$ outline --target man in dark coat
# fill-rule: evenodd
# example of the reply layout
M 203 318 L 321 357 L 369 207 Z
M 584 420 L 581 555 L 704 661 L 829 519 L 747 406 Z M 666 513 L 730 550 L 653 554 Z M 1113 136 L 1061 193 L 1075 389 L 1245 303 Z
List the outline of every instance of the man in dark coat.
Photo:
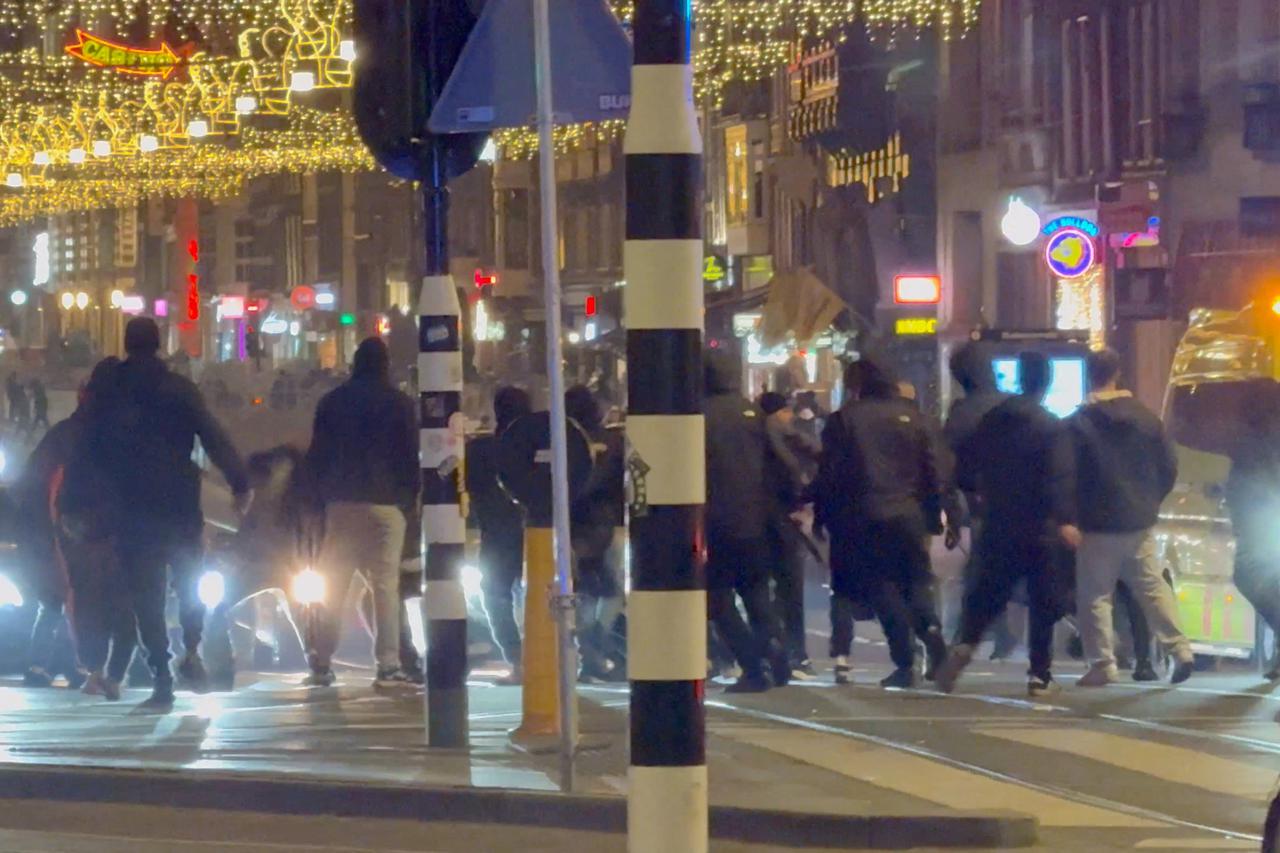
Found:
M 933 578 L 928 550 L 929 534 L 941 531 L 942 485 L 935 438 L 918 407 L 899 395 L 896 383 L 878 363 L 866 357 L 849 365 L 844 375 L 846 402 L 827 422 L 818 477 L 814 485 L 816 523 L 831 535 L 833 630 L 832 649 L 838 663 L 850 653 L 854 602 L 860 601 L 871 607 L 883 627 L 896 670 L 880 682 L 885 688 L 905 688 L 915 686 L 915 635 L 925 644 L 929 656 L 928 679 L 947 653 L 933 601 Z
M 203 520 L 200 497 L 201 475 L 192 458 L 196 438 L 209 458 L 223 474 L 241 510 L 250 498 L 247 471 L 229 438 L 206 407 L 199 391 L 190 381 L 169 371 L 158 356 L 161 335 L 154 320 L 134 317 L 124 330 L 127 359 L 118 366 L 109 396 L 94 403 L 82 450 L 68 467 L 65 491 L 85 494 L 84 480 L 77 486 L 72 482 L 96 472 L 115 507 L 118 555 L 123 578 L 127 578 L 141 642 L 155 675 L 155 687 L 147 707 L 167 711 L 173 704 L 173 679 L 169 667 L 169 642 L 165 619 L 166 569 L 170 571 L 179 602 L 185 652 L 177 674 L 197 690 L 207 689 L 207 677 L 199 654 L 205 611 L 196 591 L 203 554 Z
M 480 532 L 479 556 L 485 607 L 491 633 L 511 671 L 500 683 L 518 686 L 522 681 L 522 642 L 515 617 L 514 588 L 522 581 L 524 521 L 521 508 L 499 482 L 498 442 L 503 434 L 517 419 L 532 412 L 532 405 L 528 394 L 523 389 L 507 386 L 498 389 L 494 397 L 495 428 L 492 435 L 477 437 L 467 447 L 466 485 L 472 514 Z
M 769 466 L 777 464 L 768 448 L 763 412 L 740 394 L 740 363 L 727 353 L 712 349 L 706 353 L 703 414 L 705 419 L 707 496 L 706 513 L 708 610 L 712 622 L 742 668 L 742 678 L 728 689 L 734 692 L 763 692 L 771 686 L 763 663 L 769 661 L 775 685 L 787 684 L 791 671 L 769 595 L 767 528 L 769 505 Z M 735 603 L 735 593 L 742 598 L 751 626 L 744 623 Z
M 936 677 L 939 690 L 950 692 L 991 623 L 1004 611 L 1019 581 L 1026 581 L 1030 611 L 1028 693 L 1034 697 L 1048 695 L 1059 689 L 1051 674 L 1053 626 L 1063 614 L 1065 580 L 1058 528 L 1070 512 L 1064 507 L 1070 487 L 1070 461 L 1062 423 L 1042 406 L 1051 378 L 1049 359 L 1039 352 L 1023 352 L 1018 360 L 1023 393 L 1001 403 L 984 416 L 977 430 L 961 445 L 959 475 L 960 488 L 977 492 L 985 517 L 978 543 L 978 578 L 965 597 L 959 642 Z

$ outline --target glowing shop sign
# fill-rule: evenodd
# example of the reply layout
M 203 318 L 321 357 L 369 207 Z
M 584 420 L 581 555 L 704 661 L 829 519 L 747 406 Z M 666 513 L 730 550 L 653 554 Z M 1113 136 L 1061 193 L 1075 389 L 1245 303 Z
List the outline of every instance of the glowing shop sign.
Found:
M 1040 233 L 1041 219 L 1038 213 L 1016 196 L 1009 198 L 1009 204 L 1006 212 L 1001 221 L 1001 227 L 1002 233 L 1008 241 L 1017 246 L 1025 246 L 1035 241 Z
M 899 336 L 932 336 L 937 334 L 938 319 L 929 317 L 902 317 L 895 320 L 895 334 Z
M 64 47 L 68 54 L 96 66 L 112 69 L 123 74 L 169 78 L 179 66 L 181 58 L 164 42 L 158 49 L 148 49 L 114 42 L 78 29 L 76 33 L 77 41 Z
M 1051 236 L 1047 244 L 1045 252 L 1046 262 L 1050 269 L 1057 277 L 1067 279 L 1079 277 L 1092 268 L 1096 260 L 1096 250 L 1092 237 L 1081 230 L 1069 227 L 1058 231 Z
M 1098 225 L 1092 221 L 1081 217 L 1071 216 L 1062 216 L 1052 220 L 1043 227 L 1043 234 L 1047 236 L 1069 229 L 1081 232 L 1092 238 L 1098 237 L 1100 232 Z
M 710 284 L 716 285 L 725 279 L 727 274 L 724 263 L 721 258 L 715 255 L 708 255 L 704 257 L 704 263 L 702 276 L 704 281 Z

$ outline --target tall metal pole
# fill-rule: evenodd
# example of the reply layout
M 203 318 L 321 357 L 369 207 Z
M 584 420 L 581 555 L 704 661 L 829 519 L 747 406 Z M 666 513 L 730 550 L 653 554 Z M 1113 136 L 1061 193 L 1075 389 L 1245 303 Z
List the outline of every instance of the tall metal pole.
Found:
M 705 751 L 706 600 L 701 508 L 705 501 L 705 433 L 701 412 L 703 305 L 701 276 L 701 143 L 693 100 L 690 58 L 690 0 L 637 0 L 633 19 L 634 60 L 630 114 L 624 141 L 627 211 L 624 255 L 628 382 L 627 437 L 645 475 L 646 508 L 631 518 L 632 590 L 628 603 L 628 664 L 631 687 L 630 784 L 628 798 L 628 846 L 631 853 L 702 853 L 708 849 L 708 788 Z
M 577 652 L 574 640 L 574 618 L 567 460 L 567 436 L 563 368 L 557 206 L 554 141 L 553 94 L 548 0 L 532 0 L 533 4 L 539 157 L 541 243 L 546 319 L 546 344 L 551 440 L 554 547 L 557 575 L 555 607 L 558 628 L 559 700 L 561 746 L 561 789 L 572 792 L 574 785 L 574 757 L 578 735 L 576 698 Z
M 461 488 L 465 443 L 462 397 L 463 379 L 461 344 L 460 305 L 449 269 L 447 232 L 448 196 L 443 165 L 443 145 L 438 136 L 432 143 L 428 179 L 422 182 L 425 259 L 419 305 L 419 342 L 418 375 L 420 406 L 420 461 L 422 477 L 422 535 L 425 546 L 425 580 L 422 603 L 427 638 L 425 708 L 428 746 L 457 749 L 468 745 L 467 646 L 467 610 L 461 578 L 466 529 L 461 504 Z

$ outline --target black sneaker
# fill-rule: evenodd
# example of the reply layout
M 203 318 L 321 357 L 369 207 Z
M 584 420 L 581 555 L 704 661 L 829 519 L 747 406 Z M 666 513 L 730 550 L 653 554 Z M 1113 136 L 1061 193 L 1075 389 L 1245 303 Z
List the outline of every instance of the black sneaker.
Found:
M 210 692 L 209 680 L 207 672 L 198 652 L 190 652 L 182 659 L 177 668 L 178 680 L 182 687 L 198 694 L 204 694 Z
M 379 667 L 374 683 L 375 689 L 392 691 L 406 689 L 415 687 L 414 683 L 399 666 L 388 668 Z
M 880 687 L 887 689 L 911 689 L 916 687 L 916 675 L 914 667 L 899 668 L 885 678 L 880 681 Z
M 1132 675 L 1133 682 L 1152 682 L 1159 681 L 1160 677 L 1150 661 L 1144 660 L 1137 663 L 1134 668 Z
M 737 694 L 742 693 L 764 693 L 770 689 L 770 681 L 762 674 L 752 676 L 742 675 L 737 681 L 725 688 L 725 693 Z
M 1170 684 L 1179 684 L 1188 680 L 1194 672 L 1195 662 L 1193 656 L 1175 663 L 1170 680 Z
M 155 713 L 168 713 L 174 708 L 175 698 L 172 680 L 157 680 L 153 689 L 152 695 L 139 706 L 140 711 Z
M 302 682 L 304 686 L 326 688 L 333 686 L 337 678 L 331 668 L 326 667 L 312 670 L 306 678 Z
M 947 646 L 940 632 L 935 628 L 929 630 L 923 640 L 926 650 L 926 664 L 923 675 L 925 681 L 934 683 L 938 670 L 947 659 L 948 651 Z
M 789 682 L 791 678 L 791 666 L 789 658 L 785 651 L 778 649 L 771 654 L 770 658 L 771 672 L 773 684 L 779 687 L 786 686 Z
M 52 686 L 53 678 L 47 671 L 39 667 L 31 667 L 24 673 L 23 682 L 23 687 L 36 688 L 48 688 Z

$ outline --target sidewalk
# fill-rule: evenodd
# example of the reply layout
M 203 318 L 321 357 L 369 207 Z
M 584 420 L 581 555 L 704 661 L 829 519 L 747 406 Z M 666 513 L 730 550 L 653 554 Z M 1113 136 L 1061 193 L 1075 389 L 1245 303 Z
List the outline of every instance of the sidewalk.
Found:
M 341 813 L 344 807 L 365 815 L 471 820 L 617 831 L 625 824 L 627 725 L 625 691 L 594 690 L 580 702 L 584 751 L 579 758 L 577 795 L 570 800 L 557 793 L 557 754 L 531 754 L 512 745 L 508 734 L 520 721 L 520 691 L 474 682 L 470 693 L 472 742 L 470 750 L 432 750 L 424 745 L 421 695 L 393 699 L 372 694 L 366 672 L 346 671 L 337 690 L 313 691 L 297 686 L 298 676 L 266 677 L 228 694 L 181 696 L 173 714 L 161 717 L 137 714 L 131 706 L 147 694 L 132 690 L 118 706 L 63 690 L 33 691 L 0 687 L 0 796 L 194 805 L 217 802 L 221 808 L 299 813 Z M 861 786 L 752 744 L 752 730 L 760 726 L 721 721 L 708 741 L 713 832 L 718 837 L 784 839 L 796 844 L 860 835 L 865 846 L 906 847 L 947 834 L 971 846 L 1016 846 L 1034 840 L 1034 821 L 1006 815 L 973 815 L 907 802 L 873 786 Z

